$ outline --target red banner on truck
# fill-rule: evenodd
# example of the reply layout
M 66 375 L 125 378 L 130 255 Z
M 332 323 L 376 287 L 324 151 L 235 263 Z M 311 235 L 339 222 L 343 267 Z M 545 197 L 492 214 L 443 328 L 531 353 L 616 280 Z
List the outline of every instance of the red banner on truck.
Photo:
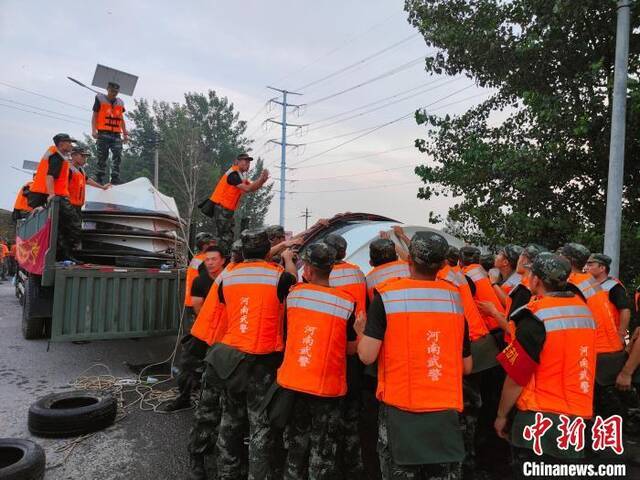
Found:
M 42 275 L 45 264 L 45 256 L 49 247 L 49 240 L 51 228 L 51 221 L 49 218 L 41 229 L 37 231 L 34 235 L 27 239 L 16 237 L 16 249 L 17 261 L 21 267 L 30 273 L 38 275 Z

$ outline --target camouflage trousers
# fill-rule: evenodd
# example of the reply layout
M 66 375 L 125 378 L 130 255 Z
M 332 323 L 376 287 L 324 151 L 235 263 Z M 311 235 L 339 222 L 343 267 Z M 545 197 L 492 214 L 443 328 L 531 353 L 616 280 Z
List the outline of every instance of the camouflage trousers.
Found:
M 107 168 L 109 156 L 109 152 L 111 152 L 111 183 L 116 184 L 120 184 L 120 166 L 122 157 L 123 143 L 120 134 L 104 132 L 100 132 L 96 141 L 97 151 L 96 174 L 96 181 L 101 184 L 108 183 Z
M 288 442 L 287 460 L 283 479 L 290 480 L 310 479 L 338 479 L 338 469 L 336 463 L 340 433 L 340 414 L 341 398 L 326 398 L 303 394 L 298 394 L 290 422 L 286 430 Z
M 339 460 L 343 475 L 343 478 L 351 480 L 364 479 L 364 468 L 363 464 L 360 438 L 359 425 L 362 408 L 362 400 L 359 394 L 349 395 L 343 400 L 340 423 L 341 425 L 341 434 L 339 454 Z
M 256 361 L 248 371 L 246 391 L 239 393 L 225 390 L 222 399 L 223 410 L 216 447 L 218 452 L 217 466 L 219 479 L 234 479 L 242 478 L 241 467 L 244 451 L 245 423 L 249 424 L 248 469 L 248 480 L 274 479 L 275 446 L 274 433 L 262 404 L 265 396 L 275 379 L 275 366 Z
M 214 208 L 214 219 L 216 230 L 216 234 L 225 253 L 227 255 L 230 251 L 231 246 L 234 240 L 234 230 L 235 226 L 234 215 L 234 211 L 225 208 L 215 203 Z
M 463 463 L 463 478 L 466 480 L 472 480 L 475 478 L 476 466 L 476 432 L 482 401 L 480 390 L 482 372 L 468 375 L 464 377 L 463 382 L 464 411 L 461 420 L 465 450 L 466 454 Z
M 417 465 L 398 465 L 392 459 L 387 430 L 386 408 L 380 408 L 378 426 L 378 450 L 383 480 L 458 480 L 462 479 L 462 467 L 461 463 L 449 463 Z
M 202 381 L 202 386 L 200 400 L 194 415 L 194 423 L 190 431 L 188 449 L 192 458 L 199 458 L 204 464 L 207 480 L 213 480 L 217 479 L 217 469 L 216 460 L 217 456 L 216 445 L 222 413 L 222 392 L 221 387 L 215 380 L 211 366 L 207 365 Z
M 206 354 L 208 346 L 205 342 L 187 333 L 182 339 L 181 344 L 182 349 L 181 351 L 179 365 L 180 371 L 176 378 L 180 397 L 190 398 L 192 391 L 200 386 L 204 368 L 204 358 Z

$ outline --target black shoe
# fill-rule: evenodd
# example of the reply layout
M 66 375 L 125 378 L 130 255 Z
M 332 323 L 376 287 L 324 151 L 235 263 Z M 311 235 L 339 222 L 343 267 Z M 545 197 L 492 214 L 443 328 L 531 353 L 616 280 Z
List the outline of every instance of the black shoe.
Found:
M 161 406 L 158 410 L 165 412 L 171 412 L 184 409 L 191 407 L 191 402 L 189 397 L 184 397 L 180 396 L 172 400 Z
M 207 477 L 205 469 L 203 456 L 201 455 L 190 455 L 190 460 L 188 480 L 207 480 Z

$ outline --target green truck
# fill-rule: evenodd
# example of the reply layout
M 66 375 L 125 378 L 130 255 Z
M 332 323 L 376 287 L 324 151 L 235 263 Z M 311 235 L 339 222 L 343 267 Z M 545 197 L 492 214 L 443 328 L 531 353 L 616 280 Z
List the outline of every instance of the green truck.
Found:
M 113 265 L 79 264 L 56 261 L 59 209 L 59 201 L 55 198 L 48 207 L 32 213 L 28 218 L 20 221 L 17 227 L 17 254 L 20 267 L 16 280 L 16 293 L 23 307 L 22 330 L 25 339 L 49 338 L 53 341 L 71 341 L 143 337 L 176 334 L 180 324 L 184 294 L 185 269 L 177 262 L 164 264 L 156 267 L 133 267 Z

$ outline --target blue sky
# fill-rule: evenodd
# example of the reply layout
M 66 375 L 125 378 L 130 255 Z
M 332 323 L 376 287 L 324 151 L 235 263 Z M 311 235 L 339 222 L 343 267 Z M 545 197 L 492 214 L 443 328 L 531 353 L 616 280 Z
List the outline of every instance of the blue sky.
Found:
M 0 79 L 0 136 L 5 151 L 1 166 L 0 208 L 11 208 L 15 194 L 28 175 L 14 170 L 25 159 L 38 160 L 57 131 L 79 136 L 90 131 L 92 94 L 67 81 L 66 75 L 90 82 L 97 62 L 139 75 L 135 96 L 168 101 L 180 101 L 184 92 L 214 89 L 234 102 L 256 139 L 254 150 L 264 156 L 268 166 L 279 161 L 279 151 L 265 145 L 266 140 L 281 136 L 276 127 L 266 132 L 260 123 L 279 112 L 261 108 L 272 93 L 265 88 L 268 84 L 295 90 L 396 44 L 394 48 L 325 81 L 300 89 L 304 95 L 293 100 L 310 104 L 300 116 L 290 115 L 290 122 L 311 124 L 304 135 L 290 134 L 290 142 L 310 144 L 289 154 L 289 163 L 300 168 L 289 172 L 287 203 L 286 228 L 297 231 L 305 224 L 300 214 L 308 206 L 313 220 L 343 211 L 366 211 L 385 215 L 413 224 L 425 224 L 429 209 L 444 214 L 455 199 L 439 198 L 431 202 L 415 199 L 419 182 L 412 167 L 429 160 L 412 147 L 414 140 L 425 133 L 410 117 L 355 140 L 365 129 L 384 124 L 433 101 L 438 113 L 458 114 L 484 98 L 470 79 L 428 78 L 420 61 L 390 76 L 325 101 L 313 102 L 378 76 L 429 53 L 422 39 L 407 22 L 402 1 L 376 0 L 274 1 L 192 1 L 188 2 L 150 1 L 31 1 L 3 0 L 0 12 L 0 51 L 4 66 Z M 333 125 L 318 121 L 414 88 L 411 92 L 334 119 L 339 120 L 417 93 L 414 97 Z M 7 87 L 3 83 L 44 94 L 77 106 L 67 105 Z M 267 221 L 278 221 L 278 201 L 275 197 Z M 68 122 L 20 111 L 8 106 L 66 118 Z M 326 150 L 352 139 L 349 143 L 323 155 Z M 275 168 L 271 168 L 272 178 L 281 176 Z

